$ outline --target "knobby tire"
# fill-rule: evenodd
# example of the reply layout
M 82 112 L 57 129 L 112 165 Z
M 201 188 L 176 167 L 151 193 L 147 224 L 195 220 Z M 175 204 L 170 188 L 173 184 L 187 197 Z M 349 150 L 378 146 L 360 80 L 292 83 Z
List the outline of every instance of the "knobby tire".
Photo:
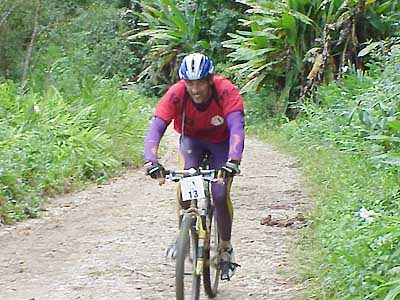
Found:
M 208 217 L 210 221 L 210 224 L 208 230 L 208 247 L 205 248 L 204 259 L 203 282 L 205 291 L 210 298 L 216 298 L 219 281 L 220 274 L 220 270 L 217 265 L 217 262 L 212 260 L 218 255 L 219 234 L 218 233 L 217 223 L 214 214 L 213 215 L 214 210 L 210 209 Z
M 198 241 L 196 231 L 194 227 L 195 218 L 190 215 L 185 215 L 181 223 L 179 235 L 177 243 L 176 270 L 175 278 L 176 288 L 176 300 L 182 300 L 189 299 L 194 300 L 198 300 L 200 295 L 200 276 L 195 275 L 195 266 L 197 257 L 197 253 L 196 255 Z M 192 263 L 192 267 L 188 269 L 187 268 L 190 264 L 190 259 Z

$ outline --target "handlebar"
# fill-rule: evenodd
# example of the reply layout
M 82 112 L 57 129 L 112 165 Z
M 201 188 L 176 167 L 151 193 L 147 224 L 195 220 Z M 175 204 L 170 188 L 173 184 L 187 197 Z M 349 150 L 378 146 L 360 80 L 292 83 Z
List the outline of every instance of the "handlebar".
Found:
M 217 181 L 216 174 L 216 170 L 214 169 L 204 169 L 206 170 L 200 169 L 200 170 L 193 168 L 189 168 L 191 169 L 183 170 L 166 170 L 166 179 L 169 180 L 176 182 L 180 181 L 181 179 L 185 177 L 198 176 L 202 176 L 204 180 L 211 182 L 215 182 Z

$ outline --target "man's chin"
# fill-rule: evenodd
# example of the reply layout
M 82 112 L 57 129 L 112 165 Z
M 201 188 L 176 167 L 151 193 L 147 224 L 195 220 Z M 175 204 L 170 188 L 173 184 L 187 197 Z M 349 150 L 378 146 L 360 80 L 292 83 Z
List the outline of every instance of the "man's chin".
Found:
M 201 104 L 205 102 L 203 98 L 199 97 L 192 97 L 193 101 L 197 104 Z

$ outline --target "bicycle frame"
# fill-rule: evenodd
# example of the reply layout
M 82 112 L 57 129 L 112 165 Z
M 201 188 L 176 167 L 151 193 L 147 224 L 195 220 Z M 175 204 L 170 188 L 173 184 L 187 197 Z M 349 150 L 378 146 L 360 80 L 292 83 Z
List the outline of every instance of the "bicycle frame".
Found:
M 215 175 L 217 171 L 213 169 L 208 169 L 207 158 L 203 162 L 204 169 L 198 170 L 194 169 L 174 171 L 170 170 L 166 170 L 166 179 L 170 181 L 179 182 L 181 186 L 181 197 L 183 202 L 190 202 L 189 208 L 181 208 L 180 213 L 182 217 L 180 224 L 180 228 L 177 246 L 178 250 L 176 260 L 176 296 L 178 300 L 185 300 L 185 277 L 181 276 L 192 274 L 193 278 L 190 285 L 193 300 L 198 300 L 200 293 L 200 278 L 203 278 L 204 287 L 205 291 L 210 298 L 214 298 L 217 292 L 219 277 L 219 266 L 214 264 L 214 260 L 211 256 L 212 249 L 218 249 L 219 234 L 218 234 L 216 220 L 213 214 L 210 185 L 211 182 L 219 182 Z M 185 247 L 186 243 L 191 243 L 195 246 L 192 249 L 195 258 L 191 264 L 192 267 L 190 273 L 185 273 L 184 261 L 186 256 Z M 194 242 L 190 240 L 190 233 L 191 231 Z
M 207 243 L 207 235 L 209 234 L 207 230 L 207 213 L 211 206 L 210 182 L 216 182 L 217 180 L 215 177 L 216 170 L 212 169 L 200 170 L 191 169 L 187 170 L 167 171 L 166 179 L 173 181 L 178 182 L 183 178 L 199 175 L 202 176 L 205 197 L 203 198 L 192 199 L 189 209 L 181 209 L 181 215 L 185 216 L 189 216 L 196 219 L 195 222 L 196 233 L 198 238 L 197 259 L 195 269 L 196 275 L 202 275 L 204 267 L 204 249 L 209 246 Z

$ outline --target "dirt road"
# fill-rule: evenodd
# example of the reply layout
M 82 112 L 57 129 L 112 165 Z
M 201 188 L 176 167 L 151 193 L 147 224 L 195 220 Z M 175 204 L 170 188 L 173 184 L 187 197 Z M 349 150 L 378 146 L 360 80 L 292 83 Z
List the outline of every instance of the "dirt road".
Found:
M 41 218 L 27 221 L 16 225 L 0 227 L 0 299 L 9 300 L 136 299 L 174 299 L 174 262 L 163 257 L 165 250 L 174 238 L 176 217 L 174 203 L 175 186 L 171 183 L 160 187 L 139 170 L 127 174 L 106 185 L 90 187 L 84 191 L 55 198 L 47 205 Z M 296 162 L 280 154 L 267 144 L 248 138 L 246 142 L 245 155 L 242 165 L 242 176 L 235 179 L 232 194 L 235 211 L 233 237 L 237 262 L 242 266 L 230 282 L 221 283 L 218 299 L 250 300 L 269 299 L 274 300 L 301 299 L 300 293 L 301 287 L 295 282 L 288 255 L 300 231 L 296 228 L 261 225 L 260 221 L 269 215 L 273 218 L 290 218 L 303 210 L 306 199 Z M 163 156 L 167 166 L 173 166 L 175 154 L 172 150 Z

